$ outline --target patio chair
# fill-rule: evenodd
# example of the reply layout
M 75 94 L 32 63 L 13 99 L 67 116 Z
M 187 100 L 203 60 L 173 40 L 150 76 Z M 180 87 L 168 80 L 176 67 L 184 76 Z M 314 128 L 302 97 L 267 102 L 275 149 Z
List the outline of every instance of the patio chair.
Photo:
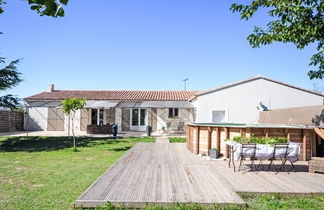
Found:
M 255 164 L 255 160 L 257 160 L 256 155 L 256 146 L 258 146 L 254 143 L 249 143 L 247 144 L 241 144 L 241 150 L 239 154 L 240 161 L 240 165 L 239 166 L 238 171 L 240 171 L 242 166 L 243 166 L 243 174 L 244 172 L 245 166 L 244 161 L 248 159 L 251 161 L 251 169 L 255 170 L 256 168 Z
M 287 168 L 285 164 L 286 164 L 287 160 L 289 144 L 287 143 L 278 143 L 274 145 L 274 148 L 272 156 L 269 160 L 270 160 L 269 167 L 268 165 L 268 169 L 269 171 L 272 165 L 273 167 L 273 168 L 278 174 L 281 169 L 285 169 L 285 171 L 289 173 Z M 279 171 L 276 167 L 274 163 L 275 160 L 281 160 L 281 165 L 279 169 Z M 294 170 L 294 165 L 291 163 L 293 167 Z

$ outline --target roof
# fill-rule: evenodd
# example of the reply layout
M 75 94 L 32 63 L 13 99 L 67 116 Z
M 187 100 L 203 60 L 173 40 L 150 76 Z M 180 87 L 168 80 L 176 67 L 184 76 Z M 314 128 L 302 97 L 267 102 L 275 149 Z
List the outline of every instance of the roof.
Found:
M 305 89 L 292 85 L 275 80 L 270 79 L 262 76 L 256 76 L 254 77 L 253 77 L 243 80 L 233 83 L 232 83 L 222 86 L 206 91 L 199 93 L 195 95 L 191 98 L 188 100 L 192 100 L 197 97 L 203 95 L 217 91 L 227 88 L 245 83 L 256 80 L 261 79 L 263 79 L 272 82 L 282 85 L 292 88 L 310 93 L 316 95 L 324 97 L 324 95 L 310 90 Z
M 188 91 L 158 90 L 55 90 L 52 92 L 43 92 L 23 99 L 26 101 L 56 100 L 62 100 L 71 98 L 75 97 L 80 98 L 84 98 L 88 100 L 123 100 L 128 101 L 126 100 L 134 101 L 132 100 L 155 101 L 187 101 L 191 98 L 197 94 L 203 91 Z

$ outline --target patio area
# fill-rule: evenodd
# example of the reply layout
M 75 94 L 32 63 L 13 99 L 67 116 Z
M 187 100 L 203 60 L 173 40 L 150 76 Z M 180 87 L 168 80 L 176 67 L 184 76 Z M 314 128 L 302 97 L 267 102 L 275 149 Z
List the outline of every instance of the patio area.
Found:
M 227 161 L 218 160 L 212 161 L 204 160 L 189 152 L 186 148 L 186 144 L 182 143 L 169 143 L 167 139 L 159 138 L 156 143 L 138 143 L 123 156 L 95 182 L 76 200 L 75 206 L 80 207 L 92 207 L 101 206 L 109 201 L 113 204 L 126 206 L 141 207 L 148 205 L 165 205 L 175 202 L 179 203 L 186 202 L 205 204 L 219 203 L 220 204 L 233 204 L 244 205 L 245 203 L 236 192 L 246 192 L 269 193 L 279 192 L 284 193 L 324 193 L 324 178 L 323 174 L 315 174 L 306 172 L 308 169 L 307 162 L 301 161 L 296 164 L 296 173 L 291 173 L 281 172 L 277 174 L 274 172 L 262 171 L 258 173 L 252 172 L 248 172 L 244 174 L 241 172 L 233 172 L 233 168 L 228 168 Z

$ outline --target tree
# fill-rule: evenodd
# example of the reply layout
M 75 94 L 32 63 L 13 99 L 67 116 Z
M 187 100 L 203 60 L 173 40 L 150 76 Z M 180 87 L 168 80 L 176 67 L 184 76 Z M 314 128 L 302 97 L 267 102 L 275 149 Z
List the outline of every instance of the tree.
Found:
M 22 81 L 20 77 L 21 73 L 18 72 L 16 66 L 19 62 L 19 60 L 16 60 L 11 62 L 6 66 L 4 68 L 0 69 L 0 91 L 6 91 L 14 87 L 20 83 Z M 6 94 L 8 95 L 0 96 L 0 107 L 6 108 L 10 108 L 12 110 L 16 108 L 19 103 L 19 99 L 17 97 L 10 94 Z M 0 64 L 5 62 L 5 58 L 1 57 L 0 58 Z
M 59 17 L 57 16 L 64 17 L 64 12 L 63 5 L 67 5 L 68 0 L 26 0 L 29 4 L 31 9 L 37 11 L 41 16 L 46 15 L 44 16 Z M 21 73 L 18 72 L 16 66 L 20 59 L 13 61 L 7 66 L 0 70 L 0 91 L 5 91 L 14 87 L 21 82 Z M 15 109 L 19 103 L 19 99 L 17 97 L 10 94 L 8 94 L 0 97 L 0 107 L 6 108 Z M 7 4 L 7 2 L 3 0 L 0 0 L 0 14 L 4 12 L 2 5 Z M 5 58 L 0 56 L 0 64 L 5 62 Z
M 68 0 L 25 0 L 23 1 L 27 1 L 30 6 L 30 9 L 37 11 L 37 13 L 41 15 L 41 16 L 46 15 L 44 16 L 59 17 L 63 17 L 65 14 L 63 7 L 64 6 L 66 6 L 68 2 Z M 1 5 L 7 4 L 7 2 L 3 0 L 0 0 L 0 14 L 4 12 L 3 6 L 2 8 Z
M 324 78 L 324 0 L 254 0 L 249 5 L 237 4 L 232 4 L 230 10 L 233 12 L 239 12 L 242 19 L 247 20 L 252 17 L 258 9 L 263 8 L 268 9 L 268 14 L 273 20 L 268 23 L 266 29 L 255 26 L 253 33 L 248 36 L 247 39 L 253 48 L 257 48 L 263 45 L 268 45 L 274 42 L 292 43 L 296 45 L 297 49 L 304 49 L 304 47 L 312 43 L 317 44 L 317 52 L 310 59 L 309 66 L 313 66 L 313 69 L 308 72 L 310 79 L 316 78 L 320 79 Z
M 76 147 L 76 143 L 74 129 L 74 119 L 76 111 L 81 109 L 85 106 L 86 100 L 87 99 L 80 99 L 73 97 L 75 98 L 67 99 L 63 100 L 62 105 L 62 110 L 67 116 L 68 114 L 69 119 L 71 119 L 72 123 L 72 129 L 73 139 L 74 151 L 77 151 Z

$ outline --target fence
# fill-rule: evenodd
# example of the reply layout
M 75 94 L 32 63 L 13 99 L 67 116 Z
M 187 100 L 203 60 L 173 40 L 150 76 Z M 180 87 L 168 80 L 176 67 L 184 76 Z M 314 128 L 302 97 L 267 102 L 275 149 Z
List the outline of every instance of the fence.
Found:
M 24 114 L 22 111 L 17 111 L 1 110 L 0 113 L 0 132 L 10 132 L 21 131 L 23 130 Z

